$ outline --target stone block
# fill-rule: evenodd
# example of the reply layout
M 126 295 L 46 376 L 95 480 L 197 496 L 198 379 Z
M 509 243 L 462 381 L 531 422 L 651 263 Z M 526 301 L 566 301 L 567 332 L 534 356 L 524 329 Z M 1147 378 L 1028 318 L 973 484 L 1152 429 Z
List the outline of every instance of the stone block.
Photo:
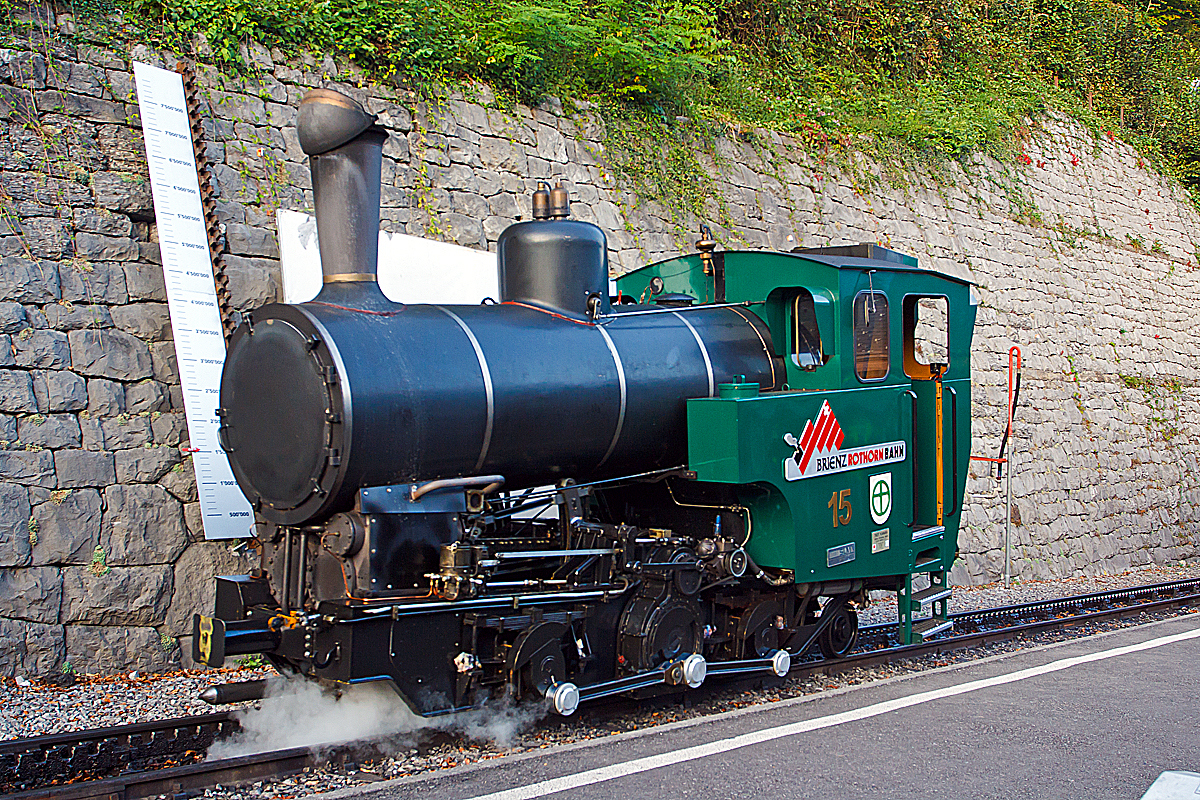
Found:
M 384 185 L 381 191 L 381 208 L 386 210 L 399 209 L 408 209 L 412 204 L 412 193 L 410 189 L 403 187 Z
M 450 192 L 451 208 L 457 212 L 477 220 L 483 220 L 488 214 L 488 204 L 482 196 L 466 192 Z
M 40 171 L 33 173 L 5 170 L 0 172 L 0 185 L 11 198 L 19 202 L 16 210 L 24 216 L 43 215 L 51 208 L 88 206 L 92 204 L 91 196 L 86 186 L 73 180 L 52 177 L 48 177 Z M 30 204 L 38 204 L 39 208 L 33 208 Z
M 11 677 L 20 676 L 48 676 L 58 673 L 65 659 L 64 626 L 0 618 L 0 674 Z
M 499 236 L 511 223 L 511 219 L 497 216 L 486 216 L 483 221 L 483 230 L 485 238 L 489 243 L 497 241 Z
M 104 123 L 128 123 L 124 104 L 68 92 L 44 91 L 36 94 L 37 109 L 43 113 L 61 114 L 72 119 Z
M 442 219 L 443 227 L 448 238 L 455 243 L 464 246 L 471 246 L 478 247 L 485 243 L 483 236 L 482 221 L 462 214 L 452 212 L 444 215 Z
M 73 220 L 75 228 L 79 231 L 117 237 L 129 237 L 132 232 L 132 223 L 127 215 L 113 212 L 103 208 L 83 208 L 74 210 Z
M 91 486 L 101 487 L 116 482 L 116 475 L 113 453 L 99 450 L 65 449 L 54 452 L 55 469 L 59 488 L 75 488 Z
M 87 328 L 107 328 L 113 325 L 112 318 L 108 308 L 102 305 L 78 305 L 70 303 L 53 303 L 42 306 L 42 311 L 45 315 L 50 328 L 61 331 L 77 330 Z
M 13 343 L 15 361 L 18 366 L 30 368 L 49 369 L 60 369 L 69 367 L 71 363 L 70 351 L 65 333 L 48 329 L 36 330 L 32 328 L 27 328 L 14 338 Z
M 152 356 L 154 378 L 159 381 L 171 385 L 178 385 L 180 382 L 173 340 L 166 342 L 155 342 L 150 344 Z
M 30 511 L 29 494 L 26 487 L 12 483 L 0 483 L 0 566 L 24 566 L 31 563 L 30 521 Z
M 126 285 L 124 268 L 120 263 L 114 262 L 94 261 L 96 262 L 78 262 L 72 267 L 64 266 L 60 271 L 61 293 L 62 299 L 74 303 L 92 304 L 96 303 L 119 304 L 127 302 L 129 298 Z
M 67 567 L 62 570 L 62 621 L 66 623 L 83 623 L 103 625 L 127 625 L 140 626 L 161 624 L 166 614 L 171 598 L 173 586 L 173 571 L 170 565 L 155 566 L 112 567 L 99 576 L 89 567 Z
M 0 448 L 6 448 L 12 445 L 18 439 L 18 426 L 16 417 L 8 415 L 0 415 Z
M 152 364 L 149 350 L 145 343 L 135 337 L 120 331 L 105 331 L 82 330 L 68 333 L 69 339 L 73 368 L 84 375 L 131 381 L 150 377 L 152 373 Z
M 109 93 L 106 87 L 107 79 L 103 70 L 94 66 L 77 62 L 68 62 L 66 75 L 59 74 L 58 86 L 75 93 L 95 97 L 103 97 Z
M 33 99 L 30 93 L 17 86 L 0 85 L 0 119 L 8 120 L 14 117 L 23 120 L 35 119 L 38 115 Z
M 53 414 L 48 416 L 36 415 L 23 417 L 18 420 L 18 440 L 22 445 L 55 450 L 65 448 L 78 448 L 81 444 L 81 435 L 79 422 L 73 414 Z
M 21 484 L 53 488 L 56 482 L 52 452 L 46 451 L 12 450 L 0 450 L 0 480 L 16 482 Z
M 164 474 L 159 483 L 178 499 L 185 503 L 197 502 L 198 498 L 194 467 L 190 459 L 185 463 L 181 463 Z
M 181 504 L 162 487 L 154 484 L 143 485 L 112 485 L 104 490 L 106 509 L 102 526 L 101 545 L 106 551 L 109 564 L 119 566 L 132 565 L 171 564 L 183 551 L 186 545 L 186 531 L 183 520 Z
M 0 569 L 0 617 L 5 617 L 49 624 L 59 623 L 59 611 L 62 598 L 63 581 L 58 567 L 24 567 Z
M 136 384 L 129 385 L 126 389 L 126 400 L 128 412 L 134 414 L 161 412 L 169 411 L 171 407 L 171 398 L 167 387 L 162 383 L 152 380 L 147 380 Z
M 132 215 L 146 219 L 153 219 L 153 205 L 149 183 L 141 175 L 119 172 L 99 172 L 91 176 L 91 185 L 96 207 Z
M 488 205 L 490 212 L 494 215 L 503 219 L 508 224 L 510 224 L 518 219 L 522 213 L 519 207 L 515 195 L 508 193 L 499 193 L 488 198 Z
M 44 314 L 38 306 L 33 304 L 24 306 L 29 326 L 35 329 L 45 329 L 49 327 Z
M 493 137 L 483 137 L 480 142 L 478 155 L 482 164 L 500 172 L 509 172 L 522 175 L 527 173 L 527 161 L 523 148 L 506 139 Z
M 276 236 L 272 231 L 237 223 L 231 223 L 227 225 L 226 236 L 228 251 L 234 255 L 271 258 L 279 258 L 279 251 Z
M 96 134 L 96 141 L 106 158 L 109 174 L 124 175 L 134 175 L 146 169 L 146 158 L 143 140 L 139 129 L 120 125 L 100 125 Z M 105 196 L 110 196 L 114 190 L 110 187 L 103 190 Z
M 165 643 L 154 628 L 78 625 L 65 626 L 66 638 L 65 647 L 67 660 L 76 672 L 102 674 L 135 670 L 154 672 L 178 667 L 178 650 L 173 640 Z
M 24 307 L 18 302 L 0 302 L 0 333 L 7 334 L 13 334 L 18 333 L 29 325 Z
M 213 93 L 209 98 L 210 107 L 214 115 L 220 118 L 233 121 L 258 122 L 264 118 L 266 114 L 264 101 L 252 95 L 218 91 Z
M 23 245 L 27 252 L 36 258 L 58 260 L 71 253 L 71 239 L 69 226 L 66 221 L 52 217 L 34 217 L 23 219 L 20 224 L 20 233 Z
M 84 232 L 78 232 L 75 238 L 75 252 L 77 256 L 89 261 L 130 261 L 137 260 L 139 256 L 138 244 L 132 238 L 107 236 L 100 234 Z
M 192 629 L 192 614 L 197 613 L 211 613 L 215 602 L 215 577 L 219 575 L 244 574 L 252 567 L 249 559 L 235 555 L 228 543 L 220 541 L 196 541 L 191 544 L 174 565 L 174 596 L 171 601 L 166 620 L 167 631 L 174 636 L 189 635 Z
M 141 339 L 148 341 L 172 340 L 171 321 L 167 305 L 163 303 L 136 303 L 128 305 L 113 307 L 111 313 L 113 322 L 116 327 Z
M 0 369 L 0 411 L 12 413 L 35 413 L 38 409 L 37 399 L 34 393 L 33 380 L 31 374 L 25 371 L 6 369 Z
M 0 300 L 15 301 L 21 303 L 47 303 L 59 299 L 61 295 L 58 266 L 50 262 L 35 262 L 19 257 L 7 256 L 0 259 Z
M 125 388 L 123 384 L 98 378 L 94 378 L 87 381 L 87 393 L 88 401 L 87 406 L 88 416 L 95 418 L 121 415 L 125 410 Z
M 49 499 L 34 506 L 31 516 L 36 524 L 36 540 L 32 546 L 32 562 L 36 565 L 91 564 L 94 551 L 99 541 L 102 511 L 99 491 L 91 488 L 50 492 Z
M 210 180 L 217 196 L 222 198 L 239 202 L 244 201 L 247 193 L 247 184 L 238 170 L 219 162 L 211 167 Z
M 134 448 L 118 451 L 115 456 L 117 482 L 125 483 L 152 483 L 157 481 L 182 460 L 178 447 L 166 446 Z
M 194 539 L 202 540 L 204 536 L 203 519 L 202 510 L 198 502 L 184 504 L 184 510 L 185 524 L 190 536 Z
M 116 417 L 94 419 L 90 418 L 81 418 L 82 446 L 88 450 L 119 450 L 144 446 L 152 440 L 151 421 L 145 416 L 136 416 L 120 415 Z
M 247 310 L 280 300 L 281 292 L 278 283 L 278 265 L 274 262 L 263 259 L 246 258 L 228 255 L 225 259 L 225 273 L 229 281 L 232 304 L 236 310 Z
M 138 242 L 139 252 L 139 259 L 144 262 L 161 266 L 162 262 L 161 257 L 161 249 L 159 243 L 155 242 Z
M 128 263 L 123 265 L 127 291 L 130 301 L 149 301 L 166 302 L 165 278 L 162 267 L 152 264 L 138 264 Z
M 410 143 L 407 136 L 395 133 L 390 133 L 388 138 L 385 142 L 383 152 L 385 158 L 402 163 L 408 162 L 410 154 Z
M 14 49 L 2 49 L 0 53 L 0 80 L 25 89 L 40 89 L 45 88 L 46 74 L 46 65 L 44 55 L 37 53 Z

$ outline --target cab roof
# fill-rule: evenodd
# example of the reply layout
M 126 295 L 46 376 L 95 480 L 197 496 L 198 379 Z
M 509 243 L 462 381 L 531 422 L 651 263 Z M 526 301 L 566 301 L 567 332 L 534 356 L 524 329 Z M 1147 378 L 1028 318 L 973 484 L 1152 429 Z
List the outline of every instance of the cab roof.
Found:
M 945 271 L 920 267 L 916 258 L 884 247 L 875 243 L 859 243 L 861 244 L 815 248 L 795 248 L 790 253 L 834 268 L 869 269 L 933 273 L 966 285 L 972 285 L 976 283 L 969 275 L 969 267 L 966 276 Z

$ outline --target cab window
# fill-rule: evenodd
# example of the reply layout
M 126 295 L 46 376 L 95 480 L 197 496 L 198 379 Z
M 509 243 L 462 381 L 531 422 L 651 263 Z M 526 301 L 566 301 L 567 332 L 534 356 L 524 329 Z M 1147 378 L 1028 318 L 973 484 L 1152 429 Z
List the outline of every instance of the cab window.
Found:
M 801 289 L 791 299 L 790 355 L 794 365 L 807 371 L 814 370 L 825 362 L 820 334 L 817 321 L 813 296 L 806 290 Z
M 911 295 L 905 297 L 903 302 L 904 368 L 907 376 L 916 379 L 932 379 L 937 374 L 944 374 L 949 365 L 949 318 L 948 299 L 944 296 L 927 296 Z
M 884 379 L 888 374 L 890 353 L 888 304 L 886 294 L 876 291 L 864 291 L 857 294 L 854 300 L 853 313 L 854 360 L 856 376 L 863 381 L 876 381 Z

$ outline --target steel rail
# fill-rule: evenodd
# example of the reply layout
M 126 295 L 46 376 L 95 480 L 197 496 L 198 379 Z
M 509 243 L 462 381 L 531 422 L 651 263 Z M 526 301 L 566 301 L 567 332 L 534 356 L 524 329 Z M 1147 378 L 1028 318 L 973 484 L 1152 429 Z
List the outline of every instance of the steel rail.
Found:
M 1177 593 L 1181 590 L 1200 591 L 1200 578 L 1179 580 L 1070 596 L 949 614 L 947 618 L 957 623 L 977 623 L 990 619 L 1019 616 L 1074 607 L 1081 607 L 1151 595 L 1157 595 L 1167 592 Z M 890 632 L 896 629 L 896 622 L 885 622 L 860 627 L 860 634 L 871 635 Z
M 18 775 L 17 768 L 28 771 L 22 781 L 55 780 L 52 784 L 27 789 L 16 780 L 0 781 L 0 792 L 9 791 L 8 800 L 132 800 L 295 774 L 310 766 L 353 755 L 357 758 L 371 745 L 363 742 L 294 748 L 240 757 L 146 770 L 145 763 L 188 754 L 168 745 L 186 746 L 202 731 L 230 732 L 238 726 L 231 711 L 179 719 L 36 737 L 0 742 L 0 775 Z M 1007 624 L 939 638 L 922 643 L 878 648 L 837 659 L 794 663 L 788 678 L 822 674 L 831 675 L 922 656 L 967 649 L 1079 623 L 1104 621 L 1200 602 L 1200 578 L 1073 596 L 953 614 L 956 624 L 983 624 L 1070 609 L 1106 606 L 1082 613 Z M 80 754 L 97 762 L 100 751 L 108 752 L 114 765 L 137 771 L 88 781 L 88 770 L 67 770 L 57 775 L 49 774 L 56 764 L 64 769 Z M 863 627 L 862 632 L 874 634 L 897 628 L 894 622 Z M 1149 596 L 1149 601 L 1131 602 Z
M 188 752 L 203 753 L 216 739 L 234 732 L 239 727 L 232 712 L 226 711 L 169 720 L 137 723 L 104 728 L 0 741 L 0 792 L 10 792 L 53 782 L 58 783 L 133 769 L 144 770 L 149 763 L 163 763 L 175 758 L 187 757 Z
M 1014 639 L 1027 634 L 1068 627 L 1085 622 L 1102 622 L 1193 603 L 1200 604 L 1200 578 L 1047 600 L 948 615 L 957 622 L 981 622 L 1002 618 L 1041 613 L 1075 607 L 1086 607 L 1114 600 L 1131 600 L 1143 595 L 1158 595 L 1169 591 L 1172 595 L 1129 605 L 1120 605 L 1077 614 L 1040 619 L 936 638 L 926 642 L 880 648 L 851 654 L 840 659 L 795 663 L 789 673 L 789 677 L 800 677 L 812 674 L 833 674 L 928 655 L 956 651 Z M 897 624 L 889 622 L 871 626 L 862 631 L 880 632 L 895 628 Z

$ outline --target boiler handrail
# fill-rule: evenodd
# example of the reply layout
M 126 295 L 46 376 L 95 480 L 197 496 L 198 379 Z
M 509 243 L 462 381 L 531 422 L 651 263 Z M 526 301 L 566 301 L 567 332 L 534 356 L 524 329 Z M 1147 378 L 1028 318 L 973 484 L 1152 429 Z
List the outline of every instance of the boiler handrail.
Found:
M 413 485 L 410 494 L 410 498 L 414 503 L 427 493 L 441 489 L 447 488 L 483 486 L 482 493 L 487 495 L 504 485 L 505 479 L 503 475 L 483 475 L 455 478 L 434 480 L 420 485 Z

